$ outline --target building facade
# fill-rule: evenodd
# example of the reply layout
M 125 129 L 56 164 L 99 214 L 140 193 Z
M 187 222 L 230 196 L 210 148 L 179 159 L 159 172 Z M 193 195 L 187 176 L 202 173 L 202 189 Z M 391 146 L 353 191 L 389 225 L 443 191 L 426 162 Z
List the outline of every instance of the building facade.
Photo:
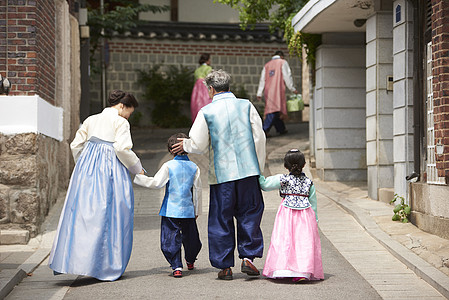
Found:
M 69 145 L 79 124 L 80 81 L 79 76 L 79 39 L 76 1 L 56 0 L 34 1 L 30 0 L 16 1 L 0 0 L 0 74 L 8 79 L 12 85 L 8 95 L 0 95 L 0 216 L 1 244 L 26 243 L 29 237 L 35 236 L 49 211 L 56 201 L 59 192 L 67 187 L 73 162 L 70 151 Z
M 318 175 L 325 180 L 353 180 L 357 178 L 367 181 L 369 198 L 390 202 L 396 194 L 406 199 L 412 208 L 411 221 L 422 229 L 449 239 L 449 192 L 448 161 L 449 156 L 448 123 L 448 86 L 449 2 L 440 0 L 423 1 L 395 0 L 376 0 L 366 1 L 336 0 L 330 1 L 310 0 L 295 17 L 292 24 L 298 32 L 322 34 L 322 42 L 316 53 L 316 83 L 312 88 L 313 92 L 311 117 L 314 121 L 311 137 Z

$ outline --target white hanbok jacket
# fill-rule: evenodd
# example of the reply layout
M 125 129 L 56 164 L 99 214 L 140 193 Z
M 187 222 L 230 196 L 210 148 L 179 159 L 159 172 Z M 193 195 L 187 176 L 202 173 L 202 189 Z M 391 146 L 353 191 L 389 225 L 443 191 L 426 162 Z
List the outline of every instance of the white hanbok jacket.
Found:
M 113 146 L 116 154 L 121 163 L 133 174 L 139 174 L 142 170 L 142 166 L 140 160 L 135 153 L 131 150 L 133 145 L 131 137 L 129 121 L 118 115 L 118 110 L 114 108 L 105 108 L 101 113 L 88 117 L 82 124 L 70 146 L 75 162 L 76 162 L 81 154 L 86 142 L 94 138 L 113 143 Z

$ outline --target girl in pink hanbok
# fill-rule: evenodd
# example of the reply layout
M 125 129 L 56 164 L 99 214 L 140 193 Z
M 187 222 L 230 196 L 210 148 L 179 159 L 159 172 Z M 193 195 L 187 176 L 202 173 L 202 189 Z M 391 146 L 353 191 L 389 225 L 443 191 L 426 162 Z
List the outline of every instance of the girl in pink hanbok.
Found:
M 271 241 L 262 275 L 272 278 L 291 278 L 295 282 L 306 280 L 317 280 L 324 279 L 321 254 L 321 246 L 317 223 L 317 204 L 315 188 L 312 181 L 302 172 L 305 162 L 304 154 L 295 148 L 287 152 L 284 158 L 284 165 L 288 170 L 290 174 L 279 174 L 265 178 L 260 175 L 259 180 L 262 190 L 266 191 L 279 189 L 282 200 L 277 213 L 271 237 Z
M 192 124 L 195 120 L 199 110 L 204 106 L 212 102 L 209 96 L 208 90 L 204 82 L 204 78 L 211 72 L 212 68 L 210 65 L 211 62 L 210 55 L 211 54 L 205 53 L 201 55 L 199 61 L 200 67 L 197 68 L 194 73 L 195 80 L 195 84 L 192 91 L 191 98 L 191 112 Z

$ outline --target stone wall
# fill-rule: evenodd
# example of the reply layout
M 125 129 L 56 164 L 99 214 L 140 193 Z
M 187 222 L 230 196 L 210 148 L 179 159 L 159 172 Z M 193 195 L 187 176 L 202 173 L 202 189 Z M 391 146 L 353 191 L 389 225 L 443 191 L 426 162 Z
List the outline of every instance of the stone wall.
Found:
M 56 155 L 60 144 L 55 140 L 36 133 L 23 133 L 25 134 L 7 135 L 0 134 L 0 228 L 5 229 L 24 229 L 29 231 L 32 238 L 38 233 L 39 227 L 42 223 L 50 208 L 54 203 L 57 197 L 59 188 L 58 183 L 59 178 L 58 165 Z
M 137 84 L 137 70 L 147 70 L 158 63 L 163 66 L 172 65 L 189 67 L 193 70 L 199 66 L 198 61 L 201 53 L 211 53 L 211 66 L 215 69 L 223 69 L 230 73 L 232 77 L 231 91 L 242 85 L 249 95 L 251 101 L 256 102 L 256 94 L 261 72 L 265 63 L 270 60 L 276 50 L 282 50 L 291 68 L 295 87 L 301 92 L 301 63 L 298 57 L 290 57 L 285 43 L 265 43 L 247 42 L 237 43 L 232 41 L 226 42 L 170 40 L 144 39 L 134 38 L 114 38 L 109 43 L 110 59 L 107 71 L 107 91 L 109 92 L 114 89 L 121 89 L 133 92 L 142 105 L 142 98 L 143 88 Z M 101 92 L 100 78 L 97 76 L 92 79 L 91 92 L 91 100 L 94 104 L 93 112 L 101 110 L 100 98 Z M 147 122 L 151 121 L 146 117 Z M 137 109 L 142 110 L 142 106 Z
M 411 222 L 418 227 L 423 230 L 439 236 L 443 238 L 449 239 L 449 207 L 447 203 L 449 192 L 449 186 L 445 185 L 431 185 L 420 182 L 410 183 L 410 204 L 412 208 L 411 218 Z
M 364 38 L 362 34 L 336 33 L 327 33 L 322 35 L 322 43 L 317 49 L 315 66 L 316 82 L 313 100 L 314 134 L 314 146 L 317 176 L 323 180 L 330 181 L 366 181 L 365 112 L 365 53 Z
M 59 192 L 64 192 L 68 186 L 71 166 L 73 166 L 69 145 L 79 125 L 80 82 L 79 25 L 74 13 L 74 1 L 58 0 L 42 0 L 0 1 L 0 72 L 8 77 L 13 85 L 9 96 L 0 96 L 1 107 L 0 112 L 0 244 L 17 243 L 27 243 L 29 237 L 36 236 L 49 211 L 58 198 Z M 27 237 L 18 239 L 12 238 L 15 233 Z

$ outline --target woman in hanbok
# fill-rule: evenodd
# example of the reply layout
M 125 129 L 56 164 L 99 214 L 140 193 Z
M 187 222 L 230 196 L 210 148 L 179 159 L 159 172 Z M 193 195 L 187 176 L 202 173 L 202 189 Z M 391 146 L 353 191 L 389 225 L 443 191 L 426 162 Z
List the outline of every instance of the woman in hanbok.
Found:
M 77 132 L 74 140 L 70 145 L 76 164 L 73 171 L 49 260 L 49 267 L 54 270 L 54 274 L 64 273 L 89 276 L 105 281 L 113 281 L 122 276 L 129 261 L 131 253 L 133 238 L 134 197 L 130 173 L 136 174 L 143 173 L 141 162 L 132 149 L 132 143 L 129 124 L 127 120 L 138 104 L 133 95 L 124 91 L 116 90 L 110 94 L 108 101 L 111 107 L 105 108 L 101 113 L 88 117 Z
M 313 183 L 302 171 L 305 164 L 305 155 L 297 149 L 292 149 L 285 154 L 284 165 L 288 170 L 290 174 L 279 174 L 265 178 L 260 175 L 259 182 L 264 191 L 279 189 L 282 200 L 277 213 L 272 233 L 270 245 L 263 271 L 263 275 L 272 278 L 292 278 L 293 282 L 298 282 L 304 280 L 317 280 L 324 279 L 321 254 L 321 244 L 318 229 L 316 212 L 317 208 L 316 192 Z
M 201 55 L 199 61 L 200 67 L 197 68 L 194 73 L 195 80 L 195 84 L 191 96 L 191 113 L 192 123 L 195 121 L 198 111 L 204 106 L 212 102 L 209 96 L 208 90 L 204 82 L 204 78 L 211 72 L 212 68 L 210 65 L 211 61 L 210 58 L 210 54 L 205 53 Z

